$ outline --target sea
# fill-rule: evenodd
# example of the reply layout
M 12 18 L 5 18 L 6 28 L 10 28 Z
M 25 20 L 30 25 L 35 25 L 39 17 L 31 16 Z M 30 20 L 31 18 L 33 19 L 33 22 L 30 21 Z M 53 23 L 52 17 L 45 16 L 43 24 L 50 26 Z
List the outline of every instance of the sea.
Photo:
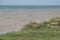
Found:
M 52 18 L 56 17 L 60 17 L 60 5 L 0 5 L 0 34 L 8 33 L 9 32 L 13 32 L 20 31 L 24 26 L 25 25 L 30 22 L 32 21 L 40 23 L 40 22 L 47 21 Z
M 0 5 L 0 9 L 2 10 L 6 9 L 4 10 L 25 10 L 23 11 L 30 10 L 39 10 L 46 9 L 44 10 L 49 9 L 60 9 L 60 5 Z

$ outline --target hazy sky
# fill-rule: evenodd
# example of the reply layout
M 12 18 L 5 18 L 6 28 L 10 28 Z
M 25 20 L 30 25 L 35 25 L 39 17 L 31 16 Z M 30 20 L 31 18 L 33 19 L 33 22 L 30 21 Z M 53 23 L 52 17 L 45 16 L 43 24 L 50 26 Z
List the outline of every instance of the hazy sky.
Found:
M 60 0 L 0 0 L 0 5 L 60 5 Z

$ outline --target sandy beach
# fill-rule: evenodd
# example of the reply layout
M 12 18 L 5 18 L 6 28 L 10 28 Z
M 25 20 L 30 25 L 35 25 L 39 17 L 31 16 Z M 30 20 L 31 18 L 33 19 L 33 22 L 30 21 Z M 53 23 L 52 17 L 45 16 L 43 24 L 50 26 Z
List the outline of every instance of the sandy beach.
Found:
M 54 10 L 50 9 L 51 10 L 43 10 L 35 11 L 37 10 L 33 11 L 35 10 L 23 11 L 18 10 L 16 11 L 9 11 L 5 10 L 3 11 L 0 10 L 0 34 L 3 34 L 9 32 L 15 32 L 21 30 L 24 26 L 25 24 L 31 21 L 41 22 L 49 19 L 53 17 L 60 17 L 60 10 L 58 9 Z

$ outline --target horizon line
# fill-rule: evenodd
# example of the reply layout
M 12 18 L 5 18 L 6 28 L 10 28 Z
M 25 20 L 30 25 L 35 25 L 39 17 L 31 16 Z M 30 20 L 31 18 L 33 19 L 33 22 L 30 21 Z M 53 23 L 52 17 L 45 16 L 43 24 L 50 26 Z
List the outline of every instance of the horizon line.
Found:
M 48 5 L 49 4 L 37 4 L 38 5 Z M 19 5 L 28 5 L 29 4 L 18 4 Z M 1 5 L 9 5 L 7 4 L 0 4 Z M 60 4 L 52 4 L 53 5 L 60 5 Z M 17 5 L 15 4 L 8 4 L 11 5 Z M 36 4 L 32 4 L 33 5 L 37 5 Z M 49 6 L 50 5 L 51 5 L 50 3 Z M 32 5 L 30 4 L 29 5 Z

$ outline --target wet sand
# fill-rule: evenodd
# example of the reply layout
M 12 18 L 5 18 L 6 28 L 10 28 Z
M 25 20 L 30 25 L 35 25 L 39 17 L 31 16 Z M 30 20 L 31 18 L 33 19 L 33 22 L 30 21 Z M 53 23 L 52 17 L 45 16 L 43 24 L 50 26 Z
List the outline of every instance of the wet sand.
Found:
M 51 10 L 44 10 L 36 11 L 32 10 L 28 11 L 19 11 L 21 10 L 13 11 L 5 11 L 7 10 L 3 11 L 0 11 L 0 34 L 3 34 L 9 32 L 15 32 L 21 30 L 24 26 L 25 24 L 31 21 L 41 22 L 49 19 L 53 17 L 60 17 L 60 10 L 53 10 L 49 9 Z

